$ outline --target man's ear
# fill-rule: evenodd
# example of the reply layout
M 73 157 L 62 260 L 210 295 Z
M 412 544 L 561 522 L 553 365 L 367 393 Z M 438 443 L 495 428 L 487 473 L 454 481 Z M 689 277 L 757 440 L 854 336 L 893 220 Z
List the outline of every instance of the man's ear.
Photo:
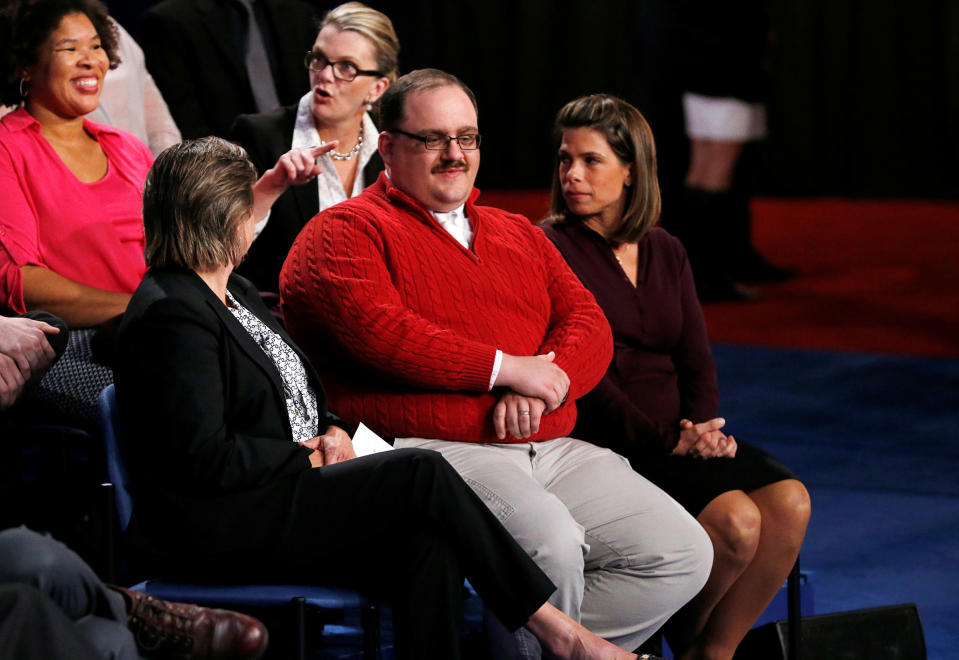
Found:
M 393 150 L 395 146 L 395 137 L 387 131 L 383 131 L 379 134 L 378 141 L 378 150 L 388 170 L 389 169 L 392 161 Z

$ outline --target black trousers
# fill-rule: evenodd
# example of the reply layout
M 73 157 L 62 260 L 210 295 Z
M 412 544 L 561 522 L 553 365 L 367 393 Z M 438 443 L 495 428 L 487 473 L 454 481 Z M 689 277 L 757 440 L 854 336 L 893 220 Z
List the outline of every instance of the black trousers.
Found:
M 459 657 L 459 629 L 464 576 L 490 608 L 511 631 L 521 627 L 556 588 L 441 455 L 429 450 L 401 449 L 373 455 L 303 472 L 292 502 L 290 522 L 267 562 L 245 559 L 228 569 L 233 580 L 240 574 L 248 581 L 253 564 L 264 568 L 258 579 L 339 584 L 382 593 L 392 600 L 396 657 L 413 659 L 432 658 L 455 659 Z

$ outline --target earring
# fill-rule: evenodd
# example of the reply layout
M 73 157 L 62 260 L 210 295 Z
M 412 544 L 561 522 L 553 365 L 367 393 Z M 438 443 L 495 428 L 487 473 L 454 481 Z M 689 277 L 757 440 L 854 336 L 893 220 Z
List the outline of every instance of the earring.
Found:
M 28 95 L 29 89 L 26 85 L 26 80 L 22 77 L 19 82 L 19 91 L 22 99 L 26 99 Z

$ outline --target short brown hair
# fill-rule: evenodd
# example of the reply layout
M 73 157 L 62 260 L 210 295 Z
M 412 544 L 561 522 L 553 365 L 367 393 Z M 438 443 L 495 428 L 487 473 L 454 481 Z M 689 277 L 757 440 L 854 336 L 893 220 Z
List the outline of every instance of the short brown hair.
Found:
M 0 51 L 0 103 L 11 106 L 18 106 L 22 101 L 20 86 L 22 72 L 37 63 L 40 47 L 58 27 L 65 16 L 76 13 L 85 14 L 90 20 L 100 38 L 101 44 L 109 59 L 111 70 L 119 65 L 117 28 L 109 17 L 106 7 L 98 0 L 15 0 L 5 3 L 0 13 L 0 43 L 5 44 Z
M 568 103 L 559 111 L 554 124 L 555 138 L 559 141 L 564 130 L 575 128 L 591 128 L 604 136 L 612 151 L 623 164 L 631 166 L 632 182 L 620 229 L 609 239 L 613 243 L 628 243 L 637 241 L 660 220 L 661 201 L 657 170 L 655 145 L 651 129 L 642 114 L 634 107 L 622 99 L 607 94 L 595 94 L 576 99 Z M 558 162 L 554 167 L 550 212 L 544 222 L 574 222 L 578 219 L 571 214 L 562 194 Z
M 378 71 L 393 83 L 398 77 L 398 57 L 400 45 L 391 20 L 384 14 L 359 2 L 347 2 L 336 7 L 325 14 L 319 25 L 319 29 L 330 26 L 342 31 L 353 31 L 367 38 L 374 47 Z
M 415 70 L 402 76 L 386 90 L 380 100 L 380 124 L 381 130 L 387 131 L 397 128 L 405 118 L 405 102 L 409 95 L 449 85 L 458 87 L 467 95 L 478 115 L 478 109 L 475 96 L 468 86 L 455 76 L 441 70 L 428 68 Z
M 150 170 L 146 179 L 143 202 L 143 213 L 146 242 L 145 259 L 148 266 L 178 266 L 200 271 L 209 271 L 225 265 L 238 264 L 243 256 L 244 245 L 238 230 L 240 224 L 252 212 L 255 169 L 242 148 L 223 139 L 211 136 L 179 143 L 168 148 L 159 155 Z

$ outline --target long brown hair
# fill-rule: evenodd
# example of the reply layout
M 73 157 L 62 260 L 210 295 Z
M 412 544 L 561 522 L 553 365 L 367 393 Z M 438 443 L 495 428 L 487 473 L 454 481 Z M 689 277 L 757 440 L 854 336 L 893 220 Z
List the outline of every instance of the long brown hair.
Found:
M 614 244 L 636 242 L 660 220 L 661 200 L 657 172 L 655 145 L 651 129 L 642 114 L 629 103 L 611 95 L 595 94 L 576 99 L 568 103 L 559 111 L 554 124 L 555 138 L 560 141 L 564 130 L 576 128 L 591 128 L 604 136 L 612 151 L 623 164 L 631 166 L 632 184 L 628 189 L 629 198 L 626 203 L 622 223 L 610 240 Z M 553 175 L 550 211 L 543 223 L 575 222 L 579 219 L 571 214 L 562 193 L 557 160 Z

